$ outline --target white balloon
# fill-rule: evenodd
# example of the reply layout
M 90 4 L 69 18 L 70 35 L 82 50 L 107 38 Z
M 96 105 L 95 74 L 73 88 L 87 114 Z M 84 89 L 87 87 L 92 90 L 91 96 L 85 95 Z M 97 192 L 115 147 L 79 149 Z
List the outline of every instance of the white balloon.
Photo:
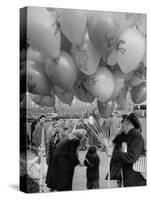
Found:
M 89 37 L 88 33 L 86 33 L 82 44 L 79 46 L 72 46 L 71 53 L 77 66 L 79 70 L 88 75 L 90 75 L 96 72 L 97 69 L 100 61 L 100 57 L 101 57 L 99 53 L 95 48 L 91 42 Z
M 73 45 L 80 45 L 81 42 L 83 38 L 87 28 L 87 17 L 85 11 L 81 10 L 66 9 L 62 9 L 64 10 L 60 13 L 59 21 L 60 21 L 61 30 L 66 37 L 70 40 Z
M 138 15 L 139 14 L 134 13 L 120 12 L 116 12 L 115 15 L 116 22 L 118 23 L 118 28 L 120 32 L 121 35 L 125 30 L 127 30 L 129 28 L 133 28 L 136 24 L 137 19 Z
M 55 93 L 60 100 L 64 103 L 71 105 L 71 104 L 73 100 L 74 96 L 72 91 L 66 91 L 61 88 L 60 88 L 56 86 L 55 87 Z
M 120 42 L 118 46 L 118 57 L 117 59 L 121 69 L 123 72 L 124 73 L 128 73 L 136 69 L 137 68 L 139 63 L 142 59 L 145 52 L 145 42 L 144 38 L 140 32 L 135 28 L 131 28 L 133 29 L 129 29 L 123 32 L 119 39 Z
M 94 123 L 94 120 L 92 116 L 90 116 L 88 120 L 91 125 L 95 124 Z
M 53 12 L 49 12 L 46 8 L 38 7 L 28 7 L 27 22 L 27 39 L 29 40 L 29 44 L 33 47 L 32 48 L 36 49 L 47 56 L 53 59 L 55 59 L 59 57 L 60 51 L 60 32 L 57 26 L 57 21 L 56 16 Z
M 112 74 L 110 70 L 109 70 L 105 67 L 101 67 L 92 75 L 87 77 L 84 82 L 85 87 L 86 87 L 93 96 L 97 97 L 101 102 L 105 102 L 110 98 L 113 93 L 115 85 L 114 79 Z
M 31 60 L 36 61 L 40 63 L 45 63 L 45 59 L 46 59 L 44 55 L 35 49 L 32 49 L 30 46 L 27 50 L 27 60 Z
M 121 71 L 121 70 L 116 68 L 115 70 L 115 67 L 113 71 L 112 69 L 113 78 L 114 77 L 115 84 L 114 93 L 113 91 L 113 96 L 116 96 L 121 90 L 124 86 L 124 75 Z
M 94 10 L 85 10 L 85 12 L 87 16 L 87 20 L 89 21 L 92 16 L 93 16 L 96 11 Z
M 30 92 L 30 96 L 32 100 L 33 101 L 37 104 L 41 106 L 52 107 L 55 105 L 55 96 L 53 91 L 50 91 L 52 92 L 48 95 L 44 96 L 45 95 L 41 95 L 31 94 Z

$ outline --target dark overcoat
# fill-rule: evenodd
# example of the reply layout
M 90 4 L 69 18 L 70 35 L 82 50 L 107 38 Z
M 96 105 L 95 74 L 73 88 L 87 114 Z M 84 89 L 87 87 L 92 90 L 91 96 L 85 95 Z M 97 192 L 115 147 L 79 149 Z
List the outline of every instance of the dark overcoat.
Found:
M 75 166 L 79 164 L 77 149 L 80 143 L 79 139 L 75 139 L 75 138 L 70 140 L 69 138 L 64 138 L 62 141 L 57 144 L 52 156 L 51 162 L 49 163 L 47 175 L 46 180 L 47 187 L 48 187 L 54 190 L 63 191 L 72 190 L 72 183 L 74 171 Z
M 97 153 L 93 155 L 92 153 L 92 155 L 87 153 L 86 155 L 86 159 L 84 160 L 84 164 L 87 168 L 86 172 L 86 176 L 89 181 L 91 181 L 99 179 L 99 167 L 100 161 L 99 157 Z
M 127 146 L 127 152 L 123 152 L 118 148 L 118 150 L 114 150 L 112 157 L 112 163 L 120 164 L 122 166 L 123 172 L 123 182 L 125 187 L 132 186 L 142 186 L 146 185 L 146 181 L 143 177 L 140 172 L 137 172 L 133 170 L 133 165 L 137 160 L 142 153 L 143 155 L 144 149 L 144 141 L 142 136 L 140 132 L 137 130 L 133 128 L 123 137 L 119 137 L 117 143 L 118 147 L 121 146 L 122 144 L 122 142 L 126 142 Z

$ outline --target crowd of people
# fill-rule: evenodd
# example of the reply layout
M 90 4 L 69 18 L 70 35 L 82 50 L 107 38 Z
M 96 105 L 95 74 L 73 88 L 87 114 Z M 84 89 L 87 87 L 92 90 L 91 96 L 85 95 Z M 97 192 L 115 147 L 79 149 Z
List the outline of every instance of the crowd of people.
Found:
M 99 169 L 100 163 L 101 158 L 97 152 L 98 146 L 91 144 L 86 145 L 90 134 L 86 129 L 84 125 L 85 121 L 81 119 L 76 123 L 70 120 L 67 126 L 64 120 L 59 120 L 58 122 L 54 122 L 49 126 L 47 130 L 44 129 L 44 125 L 46 117 L 45 115 L 41 115 L 39 121 L 33 121 L 31 125 L 31 145 L 37 149 L 43 144 L 45 148 L 45 152 L 46 160 L 48 167 L 46 179 L 46 184 L 50 191 L 65 191 L 72 190 L 72 184 L 75 167 L 78 165 L 81 167 L 86 167 L 86 176 L 87 180 L 86 183 L 87 189 L 96 189 L 100 188 L 99 179 Z M 134 186 L 142 186 L 146 185 L 146 177 L 142 175 L 142 173 L 138 171 L 134 171 L 133 167 L 134 163 L 138 160 L 140 156 L 145 154 L 144 140 L 141 133 L 142 131 L 142 127 L 140 122 L 137 116 L 133 112 L 129 115 L 124 115 L 121 122 L 121 126 L 119 132 L 115 134 L 116 136 L 109 145 L 105 145 L 105 149 L 107 156 L 111 158 L 110 167 L 110 180 L 116 180 L 118 184 L 118 187 L 125 186 L 123 187 Z M 79 161 L 78 150 L 84 150 L 87 149 L 87 153 L 83 162 Z M 39 151 L 35 151 L 36 156 L 37 155 Z M 106 175 L 106 179 L 108 179 L 108 175 Z

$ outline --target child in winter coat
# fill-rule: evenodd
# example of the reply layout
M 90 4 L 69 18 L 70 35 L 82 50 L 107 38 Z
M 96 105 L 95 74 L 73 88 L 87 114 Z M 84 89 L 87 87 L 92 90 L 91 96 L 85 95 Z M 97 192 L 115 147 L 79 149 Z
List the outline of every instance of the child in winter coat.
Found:
M 99 169 L 100 159 L 97 153 L 97 151 L 96 146 L 92 145 L 94 146 L 90 146 L 85 158 L 84 163 L 84 164 L 87 168 L 86 174 L 87 180 L 87 189 L 96 189 L 100 188 L 99 183 Z

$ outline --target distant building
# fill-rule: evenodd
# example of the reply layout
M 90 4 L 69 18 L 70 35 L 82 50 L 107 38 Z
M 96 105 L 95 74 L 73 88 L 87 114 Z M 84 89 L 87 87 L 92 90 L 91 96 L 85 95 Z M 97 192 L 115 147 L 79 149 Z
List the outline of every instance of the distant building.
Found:
M 142 117 L 146 117 L 146 111 L 147 109 L 146 102 L 142 102 L 144 103 L 134 105 L 133 110 L 138 116 Z

